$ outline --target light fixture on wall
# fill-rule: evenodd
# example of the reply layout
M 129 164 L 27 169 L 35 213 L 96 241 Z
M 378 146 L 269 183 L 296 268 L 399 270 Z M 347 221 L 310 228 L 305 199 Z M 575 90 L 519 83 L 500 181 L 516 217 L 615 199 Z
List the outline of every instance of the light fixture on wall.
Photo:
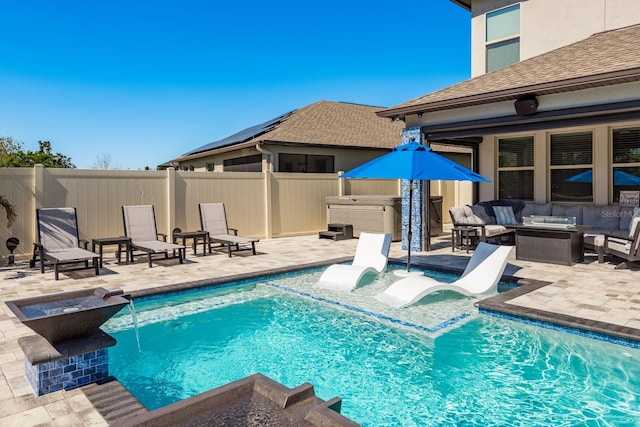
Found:
M 423 114 L 423 112 L 419 112 L 417 115 L 418 118 L 422 118 Z
M 538 102 L 536 97 L 533 95 L 524 95 L 517 99 L 514 104 L 515 109 L 517 114 L 521 116 L 527 116 L 532 115 L 537 113 Z

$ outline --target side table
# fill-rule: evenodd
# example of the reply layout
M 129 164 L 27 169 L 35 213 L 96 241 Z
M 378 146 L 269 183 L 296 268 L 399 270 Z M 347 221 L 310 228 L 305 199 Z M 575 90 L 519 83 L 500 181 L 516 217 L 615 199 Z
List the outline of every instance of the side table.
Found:
M 121 253 L 124 248 L 125 254 L 125 258 L 127 265 L 129 262 L 129 260 L 133 260 L 133 256 L 131 244 L 131 238 L 124 236 L 117 237 L 113 237 L 97 238 L 92 239 L 92 252 L 96 252 L 96 245 L 99 250 L 100 260 L 99 262 L 101 269 L 103 265 L 103 247 L 109 245 L 118 245 L 116 256 L 119 263 L 121 262 Z
M 466 249 L 466 253 L 469 253 L 469 248 L 475 248 L 479 239 L 478 227 L 470 226 L 459 226 L 451 228 L 452 236 L 452 252 L 454 252 L 456 247 L 462 249 Z
M 209 242 L 209 233 L 206 231 L 186 231 L 184 232 L 177 228 L 173 230 L 172 235 L 173 243 L 176 244 L 178 239 L 182 239 L 182 245 L 185 246 L 186 239 L 192 239 L 192 246 L 194 255 L 197 254 L 197 244 L 201 241 L 203 248 L 203 254 L 206 255 L 207 251 L 206 249 Z

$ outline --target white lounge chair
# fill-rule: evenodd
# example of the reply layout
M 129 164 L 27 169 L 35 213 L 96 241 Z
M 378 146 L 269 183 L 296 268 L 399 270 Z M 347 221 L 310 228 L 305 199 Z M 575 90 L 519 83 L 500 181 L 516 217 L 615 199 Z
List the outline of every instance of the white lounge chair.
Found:
M 152 205 L 138 205 L 134 206 L 122 206 L 125 235 L 131 238 L 131 243 L 132 249 L 143 251 L 148 255 L 148 267 L 152 268 L 152 255 L 157 254 L 164 254 L 165 258 L 168 258 L 168 251 L 172 250 L 175 257 L 176 250 L 178 253 L 179 261 L 182 265 L 185 252 L 186 252 L 185 246 L 166 242 L 166 234 L 158 233 L 157 230 L 154 209 Z M 164 240 L 158 240 L 160 236 Z
M 60 266 L 64 264 L 83 263 L 85 268 L 89 268 L 88 260 L 92 260 L 96 275 L 99 275 L 99 261 L 100 255 L 86 250 L 88 242 L 79 240 L 76 209 L 67 206 L 66 208 L 48 208 L 36 209 L 36 213 L 38 229 L 38 242 L 34 244 L 34 251 L 30 266 L 34 268 L 39 255 L 41 273 L 44 273 L 45 259 L 53 263 L 54 267 L 55 280 L 59 279 Z M 85 249 L 80 247 L 80 242 L 84 243 Z
M 256 253 L 255 244 L 259 239 L 240 236 L 237 235 L 238 230 L 233 228 L 228 227 L 225 208 L 223 203 L 200 203 L 199 208 L 202 230 L 209 232 L 209 250 L 211 253 L 211 247 L 215 244 L 222 248 L 227 247 L 229 257 L 232 257 L 232 251 L 251 250 L 254 256 Z
M 501 246 L 480 242 L 473 255 L 469 261 L 461 277 L 453 283 L 444 283 L 425 276 L 415 276 L 404 278 L 394 283 L 383 292 L 380 299 L 396 307 L 403 307 L 416 303 L 429 294 L 437 291 L 446 290 L 454 291 L 467 296 L 473 296 L 495 291 L 513 250 L 514 246 Z
M 387 265 L 389 251 L 392 237 L 391 234 L 377 234 L 361 232 L 359 238 L 354 259 L 351 265 L 341 264 L 335 264 L 328 267 L 323 273 L 318 282 L 321 286 L 325 285 L 346 290 L 351 290 L 355 288 L 366 273 L 380 273 L 384 271 Z

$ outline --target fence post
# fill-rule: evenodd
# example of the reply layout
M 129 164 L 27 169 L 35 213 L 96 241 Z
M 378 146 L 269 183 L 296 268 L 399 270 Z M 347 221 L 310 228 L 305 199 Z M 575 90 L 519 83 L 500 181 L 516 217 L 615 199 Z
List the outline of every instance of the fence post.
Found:
M 33 215 L 33 219 L 31 222 L 32 225 L 31 230 L 31 237 L 33 242 L 38 242 L 38 234 L 37 221 L 35 217 L 36 208 L 37 209 L 44 207 L 44 168 L 42 164 L 35 164 L 33 170 L 33 201 L 34 205 L 31 211 L 31 215 Z
M 176 205 L 175 201 L 176 197 L 175 191 L 176 183 L 176 172 L 174 168 L 166 168 L 166 191 L 167 203 L 166 222 L 165 229 L 170 239 L 173 228 L 173 226 L 176 222 L 175 218 L 176 216 Z
M 273 236 L 273 229 L 272 224 L 273 218 L 272 187 L 272 172 L 268 171 L 264 171 L 264 183 L 265 217 L 265 234 L 267 239 L 271 239 Z

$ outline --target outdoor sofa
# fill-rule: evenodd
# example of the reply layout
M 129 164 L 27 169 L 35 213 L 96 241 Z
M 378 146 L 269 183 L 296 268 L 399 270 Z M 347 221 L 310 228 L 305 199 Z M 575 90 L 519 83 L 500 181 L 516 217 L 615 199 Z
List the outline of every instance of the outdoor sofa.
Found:
M 615 238 L 626 240 L 629 245 L 633 245 L 633 236 L 630 236 L 630 226 L 634 217 L 640 216 L 640 208 L 615 205 L 571 204 L 549 202 L 544 204 L 527 201 L 505 200 L 493 200 L 470 206 L 451 207 L 450 212 L 454 226 L 467 225 L 480 227 L 482 231 L 480 238 L 484 241 L 491 238 L 502 237 L 510 232 L 509 225 L 498 219 L 495 214 L 495 206 L 510 206 L 514 212 L 515 224 L 521 224 L 524 217 L 533 216 L 551 216 L 576 217 L 576 225 L 588 225 L 592 227 L 584 232 L 584 247 L 597 251 L 600 255 L 604 254 L 605 234 L 608 240 L 615 242 Z

